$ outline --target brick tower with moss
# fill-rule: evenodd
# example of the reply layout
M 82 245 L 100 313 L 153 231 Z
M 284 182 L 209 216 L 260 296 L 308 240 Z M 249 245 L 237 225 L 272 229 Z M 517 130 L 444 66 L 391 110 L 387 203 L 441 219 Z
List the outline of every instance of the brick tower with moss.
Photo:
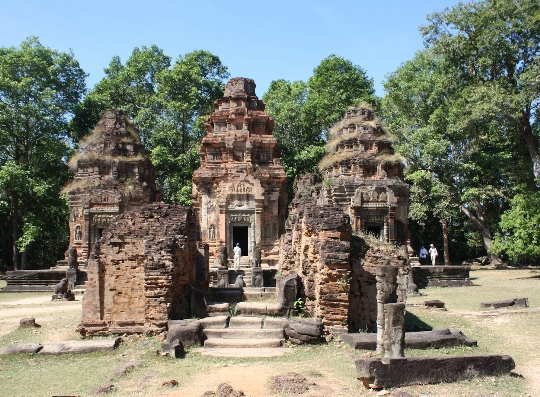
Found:
M 116 215 L 155 201 L 159 199 L 155 184 L 154 169 L 140 140 L 138 132 L 128 117 L 126 112 L 121 110 L 110 110 L 105 112 L 93 131 L 80 142 L 79 150 L 70 160 L 70 166 L 75 175 L 73 181 L 64 188 L 63 192 L 69 194 L 70 216 L 69 220 L 70 238 L 70 247 L 76 247 L 79 263 L 85 265 L 92 246 L 101 236 L 103 231 Z
M 409 186 L 403 180 L 404 158 L 393 151 L 392 144 L 394 137 L 384 129 L 371 108 L 367 105 L 347 110 L 345 117 L 332 128 L 329 134 L 329 140 L 326 147 L 329 153 L 321 162 L 320 167 L 324 181 L 319 197 L 319 204 L 332 204 L 341 207 L 350 217 L 353 230 L 369 232 L 384 241 L 393 242 L 404 246 L 409 242 L 408 224 Z

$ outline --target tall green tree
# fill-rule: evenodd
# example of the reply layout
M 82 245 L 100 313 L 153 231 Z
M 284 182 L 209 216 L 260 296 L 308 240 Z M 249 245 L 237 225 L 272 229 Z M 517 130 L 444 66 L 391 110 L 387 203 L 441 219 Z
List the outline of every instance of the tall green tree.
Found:
M 313 129 L 320 132 L 325 137 L 328 130 L 343 117 L 348 107 L 365 101 L 377 106 L 377 99 L 374 94 L 373 80 L 368 77 L 362 68 L 345 59 L 333 54 L 323 60 L 314 70 L 313 76 L 307 81 L 308 93 L 305 108 L 306 117 Z
M 198 146 L 206 132 L 204 126 L 204 117 L 214 111 L 213 102 L 223 96 L 224 86 L 224 80 L 229 77 L 227 70 L 218 57 L 206 51 L 199 50 L 180 57 L 172 68 L 162 72 L 159 77 L 159 84 L 156 98 L 159 105 L 160 112 L 149 143 L 152 161 L 156 168 L 158 182 L 164 193 L 164 199 L 169 202 L 186 205 L 191 204 L 191 186 L 192 174 L 200 164 Z
M 141 138 L 150 153 L 151 158 L 156 168 L 156 178 L 165 201 L 178 204 L 191 204 L 191 175 L 200 163 L 197 148 L 205 132 L 202 117 L 213 111 L 213 101 L 222 96 L 224 87 L 224 80 L 229 77 L 227 69 L 216 56 L 206 51 L 199 50 L 179 57 L 172 66 L 170 58 L 157 46 L 134 48 L 129 59 L 123 65 L 119 57 L 114 57 L 106 70 L 106 75 L 85 98 L 76 110 L 76 116 L 71 124 L 74 138 L 82 137 L 92 129 L 105 110 L 115 108 L 126 110 L 141 133 Z
M 537 111 L 540 93 L 540 3 L 536 0 L 484 0 L 484 1 L 461 3 L 440 13 L 431 14 L 428 18 L 428 23 L 421 31 L 427 47 L 445 58 L 459 74 L 459 78 L 465 81 L 468 87 L 468 96 L 463 102 L 466 118 L 462 119 L 463 123 L 475 124 L 493 121 L 500 125 L 508 134 L 515 134 L 525 141 L 532 164 L 532 172 L 535 178 L 540 178 L 539 134 L 535 126 L 538 122 Z
M 278 140 L 282 153 L 283 163 L 289 179 L 289 189 L 293 188 L 296 179 L 304 173 L 317 172 L 319 163 L 325 154 L 324 145 L 327 132 L 333 124 L 343 117 L 348 107 L 366 101 L 377 104 L 378 100 L 374 94 L 373 81 L 366 76 L 365 71 L 351 62 L 335 55 L 330 55 L 321 62 L 314 70 L 313 74 L 307 82 L 298 81 L 292 82 L 281 80 L 272 81 L 268 90 L 263 97 L 267 105 L 266 110 L 274 118 L 276 127 L 274 133 Z
M 418 52 L 414 59 L 406 63 L 388 77 L 384 87 L 388 94 L 383 100 L 385 117 L 390 127 L 400 137 L 397 149 L 408 158 L 407 179 L 412 182 L 411 195 L 411 218 L 420 222 L 429 214 L 436 216 L 441 223 L 444 244 L 445 262 L 449 264 L 449 227 L 452 218 L 458 217 L 457 211 L 463 212 L 481 235 L 487 252 L 493 244 L 492 229 L 497 226 L 505 193 L 510 189 L 507 182 L 511 156 L 508 149 L 513 143 L 496 123 L 464 123 L 464 111 L 470 90 L 467 80 L 461 78 L 458 72 L 448 60 L 431 50 Z M 496 254 L 489 252 L 490 260 L 495 264 L 503 263 Z
M 11 223 L 12 265 L 17 269 L 28 267 L 28 252 L 41 252 L 42 259 L 47 261 L 52 259 L 42 251 L 54 252 L 52 258 L 56 256 L 59 244 L 63 243 L 67 236 L 67 226 L 63 217 L 66 206 L 58 196 L 61 187 L 66 183 L 68 174 L 65 159 L 69 154 L 68 123 L 74 109 L 85 91 L 85 74 L 72 54 L 59 52 L 43 46 L 36 37 L 29 37 L 18 47 L 0 48 L 0 199 L 4 210 L 8 209 Z M 42 245 L 51 242 L 52 246 L 47 247 Z

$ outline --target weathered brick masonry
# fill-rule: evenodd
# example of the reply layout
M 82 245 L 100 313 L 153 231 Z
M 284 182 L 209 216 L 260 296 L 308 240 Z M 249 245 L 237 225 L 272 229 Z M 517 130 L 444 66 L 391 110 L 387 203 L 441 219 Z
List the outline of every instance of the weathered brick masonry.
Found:
M 78 329 L 82 334 L 111 333 L 129 333 L 153 331 L 164 329 L 169 319 L 189 317 L 189 295 L 185 289 L 189 285 L 206 288 L 206 268 L 198 271 L 195 265 L 206 266 L 205 261 L 197 260 L 198 252 L 196 242 L 196 221 L 192 209 L 161 203 L 155 203 L 140 207 L 138 211 L 125 213 L 116 218 L 104 232 L 102 238 L 96 243 L 88 265 L 89 278 L 83 304 L 83 317 Z

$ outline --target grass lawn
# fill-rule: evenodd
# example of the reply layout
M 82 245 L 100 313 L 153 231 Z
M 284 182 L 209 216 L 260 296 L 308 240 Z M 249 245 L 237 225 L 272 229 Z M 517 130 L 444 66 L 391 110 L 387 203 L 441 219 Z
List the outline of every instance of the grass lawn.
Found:
M 228 380 L 234 388 L 244 390 L 247 396 L 285 396 L 272 393 L 270 386 L 273 376 L 290 371 L 296 372 L 306 377 L 311 384 L 306 396 L 375 396 L 376 392 L 365 390 L 356 377 L 354 363 L 356 357 L 373 355 L 373 352 L 352 349 L 348 345 L 335 340 L 324 345 L 295 347 L 293 353 L 273 358 L 219 358 L 203 356 L 188 351 L 184 359 L 174 359 L 157 355 L 161 341 L 158 337 L 129 337 L 113 352 L 83 355 L 47 356 L 32 355 L 0 356 L 0 396 L 52 396 L 56 395 L 95 396 L 98 386 L 111 382 L 116 388 L 106 396 L 201 396 L 205 390 L 215 390 L 218 384 Z M 452 327 L 461 329 L 468 337 L 478 340 L 478 347 L 434 350 L 406 350 L 406 356 L 483 354 L 510 354 L 516 362 L 515 376 L 491 377 L 449 384 L 411 386 L 398 389 L 416 396 L 462 396 L 489 397 L 539 396 L 540 340 L 537 336 L 540 330 L 540 308 L 539 271 L 532 269 L 512 270 L 479 270 L 471 272 L 475 287 L 441 288 L 428 288 L 422 291 L 426 296 L 409 297 L 407 310 L 420 321 L 432 327 Z M 14 294 L 0 293 L 0 351 L 15 342 L 42 342 L 79 338 L 74 329 L 80 320 L 81 302 L 46 302 L 47 293 L 40 302 L 27 303 L 40 294 Z M 480 310 L 480 302 L 492 301 L 528 296 L 531 307 L 525 310 L 502 309 L 496 312 Z M 41 328 L 33 329 L 18 329 L 18 319 L 29 316 L 35 317 Z M 447 310 L 425 308 L 422 304 L 427 299 L 439 299 L 445 302 Z M 126 363 L 140 360 L 143 364 L 122 375 L 114 375 Z M 161 385 L 172 378 L 179 382 L 178 387 L 170 388 Z M 390 390 L 390 396 L 398 390 Z

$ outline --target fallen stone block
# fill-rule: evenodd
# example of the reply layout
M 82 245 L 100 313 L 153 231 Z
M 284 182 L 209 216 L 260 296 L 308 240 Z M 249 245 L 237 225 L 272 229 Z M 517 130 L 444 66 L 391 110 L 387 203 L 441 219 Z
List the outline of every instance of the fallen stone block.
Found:
M 36 324 L 35 319 L 36 318 L 22 318 L 21 320 L 20 318 L 19 326 L 22 327 L 33 327 L 37 328 L 42 327 L 38 324 Z
M 173 339 L 175 340 L 164 342 L 161 347 L 162 353 L 164 355 L 168 355 L 175 358 L 180 358 L 184 356 L 185 352 L 183 343 L 177 339 Z
M 50 355 L 71 354 L 80 354 L 104 351 L 110 351 L 116 349 L 122 341 L 121 337 L 114 339 L 97 339 L 78 341 L 67 341 L 56 343 L 42 343 L 43 348 L 39 350 L 38 354 Z
M 6 349 L 1 353 L 0 354 L 4 355 L 13 354 L 28 354 L 37 353 L 44 347 L 40 344 L 36 343 L 27 343 L 25 344 L 17 344 L 13 345 Z
M 405 347 L 413 349 L 442 348 L 456 346 L 477 346 L 477 341 L 469 338 L 458 329 L 436 328 L 431 331 L 411 332 L 405 333 Z M 342 334 L 341 339 L 356 349 L 371 350 L 376 350 L 376 333 L 352 333 L 350 334 Z
M 445 308 L 445 303 L 439 300 L 428 300 L 430 301 L 425 301 L 424 304 L 426 307 Z
M 202 324 L 198 321 L 186 320 L 171 320 L 168 324 L 169 329 L 168 330 L 167 338 L 166 342 L 170 343 L 176 339 L 182 342 L 183 346 L 201 346 L 203 342 Z
M 452 382 L 484 376 L 494 376 L 508 373 L 516 367 L 514 361 L 509 355 L 483 355 L 477 356 L 437 357 L 413 357 L 391 358 L 363 358 L 355 361 L 358 377 L 367 388 L 385 388 L 398 387 L 417 384 L 431 384 L 445 382 Z
M 480 304 L 481 309 L 482 308 L 492 308 L 497 309 L 503 307 L 517 306 L 520 307 L 529 307 L 528 298 L 524 297 L 526 298 L 516 298 L 510 299 L 494 302 L 484 302 Z

